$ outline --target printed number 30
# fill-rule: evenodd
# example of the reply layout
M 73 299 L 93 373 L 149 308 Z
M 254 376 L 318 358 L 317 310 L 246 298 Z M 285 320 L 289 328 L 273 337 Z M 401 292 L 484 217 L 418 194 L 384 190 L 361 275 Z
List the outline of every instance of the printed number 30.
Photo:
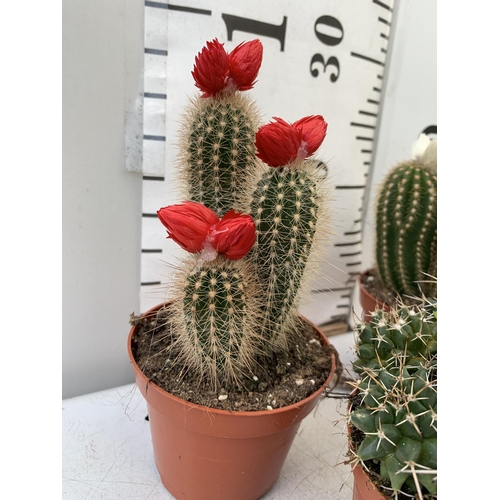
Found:
M 316 20 L 315 27 L 315 34 L 320 41 L 326 45 L 333 46 L 339 45 L 343 38 L 343 28 L 340 22 L 335 18 L 331 16 L 321 16 Z M 333 56 L 329 57 L 325 64 L 324 56 L 318 53 L 312 57 L 310 65 L 310 72 L 313 77 L 318 77 L 320 71 L 312 66 L 317 63 L 321 64 L 323 68 L 323 73 L 326 73 L 328 67 L 332 66 L 332 71 L 330 75 L 330 81 L 334 82 L 340 77 L 340 65 L 338 59 Z M 331 34 L 327 35 L 317 28 L 320 26 L 325 26 L 330 28 L 335 32 L 335 36 Z

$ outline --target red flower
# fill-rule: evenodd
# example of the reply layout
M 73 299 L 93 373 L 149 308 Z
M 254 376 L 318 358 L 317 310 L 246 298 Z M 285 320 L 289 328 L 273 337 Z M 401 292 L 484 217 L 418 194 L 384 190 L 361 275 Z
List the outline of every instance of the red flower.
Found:
M 214 260 L 219 254 L 231 260 L 238 260 L 245 256 L 250 250 L 255 242 L 256 236 L 255 224 L 250 216 L 230 211 L 220 220 L 215 212 L 199 203 L 193 202 L 185 202 L 185 203 L 162 208 L 157 212 L 160 220 L 167 229 L 168 237 L 172 239 L 185 250 L 191 253 L 201 253 L 202 259 L 206 261 Z
M 256 231 L 254 222 L 251 216 L 242 214 L 231 210 L 223 216 L 223 217 L 213 230 L 212 245 L 218 253 L 231 260 L 237 260 L 243 258 L 251 250 L 256 238 Z
M 273 117 L 276 121 L 260 127 L 256 134 L 255 145 L 257 149 L 256 156 L 272 167 L 279 167 L 296 160 L 298 150 L 301 144 L 300 133 L 291 126 L 290 124 L 279 118 Z
M 321 144 L 326 134 L 327 125 L 322 116 L 317 115 L 305 117 L 291 124 L 277 117 L 273 117 L 275 121 L 261 127 L 257 131 L 255 143 L 257 150 L 256 156 L 272 167 L 279 167 L 293 162 L 298 159 L 302 160 L 314 154 Z
M 250 90 L 253 86 L 262 62 L 263 48 L 259 40 L 241 43 L 228 55 L 223 45 L 215 38 L 212 42 L 207 42 L 206 46 L 195 58 L 195 64 L 192 73 L 196 87 L 203 92 L 202 97 L 213 97 L 223 91 L 229 92 Z
M 199 203 L 191 202 L 187 202 L 182 204 L 165 207 L 160 209 L 157 213 L 160 220 L 167 229 L 168 237 L 172 239 L 184 249 L 192 253 L 196 253 L 201 251 L 204 243 L 212 227 L 219 222 L 217 215 L 212 210 Z
M 293 123 L 292 126 L 301 133 L 302 140 L 307 144 L 307 157 L 313 155 L 321 145 L 326 135 L 327 124 L 321 115 L 310 116 L 305 117 Z
M 207 42 L 206 46 L 202 50 L 195 58 L 195 63 L 192 75 L 195 81 L 195 86 L 200 89 L 203 93 L 202 97 L 209 97 L 215 95 L 224 89 L 229 81 L 230 72 L 228 56 L 222 44 L 216 39 L 211 42 Z
M 241 43 L 229 53 L 229 64 L 232 80 L 239 91 L 250 90 L 254 86 L 258 72 L 262 63 L 263 49 L 262 43 L 258 40 Z

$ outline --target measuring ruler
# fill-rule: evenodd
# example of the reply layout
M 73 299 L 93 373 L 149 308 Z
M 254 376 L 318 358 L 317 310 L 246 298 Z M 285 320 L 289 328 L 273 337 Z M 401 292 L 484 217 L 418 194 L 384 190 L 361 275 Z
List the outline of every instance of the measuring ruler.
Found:
M 264 46 L 263 62 L 255 87 L 250 92 L 262 112 L 262 125 L 276 116 L 292 122 L 307 115 L 322 114 L 328 124 L 327 137 L 316 155 L 326 166 L 328 184 L 335 199 L 331 208 L 334 217 L 329 246 L 319 265 L 318 277 L 312 284 L 312 292 L 300 311 L 319 325 L 336 318 L 347 320 L 351 312 L 351 294 L 361 266 L 362 233 L 361 228 L 363 201 L 373 157 L 382 102 L 382 92 L 393 14 L 393 0 L 317 0 L 313 2 L 254 0 L 250 2 L 236 2 L 228 0 L 178 0 L 174 4 L 152 1 L 145 1 L 144 135 L 143 148 L 143 214 L 142 237 L 141 310 L 145 311 L 163 300 L 168 292 L 169 277 L 182 251 L 169 239 L 155 212 L 164 206 L 182 201 L 176 189 L 177 135 L 180 117 L 190 97 L 197 94 L 191 74 L 195 57 L 207 41 L 218 38 L 229 52 L 241 42 L 259 38 Z

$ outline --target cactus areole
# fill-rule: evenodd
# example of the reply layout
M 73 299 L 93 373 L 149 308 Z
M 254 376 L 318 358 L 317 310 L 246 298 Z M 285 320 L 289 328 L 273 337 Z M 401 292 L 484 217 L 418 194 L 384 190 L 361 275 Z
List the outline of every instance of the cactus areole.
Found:
M 164 484 L 178 499 L 254 500 L 264 494 L 275 482 L 302 419 L 312 410 L 340 365 L 336 363 L 335 351 L 321 332 L 297 312 L 319 243 L 327 199 L 314 156 L 326 136 L 327 124 L 321 115 L 306 116 L 292 123 L 276 117 L 270 124 L 260 125 L 259 113 L 248 92 L 255 86 L 264 50 L 259 40 L 242 43 L 228 53 L 221 42 L 214 38 L 197 54 L 192 75 L 199 93 L 189 101 L 181 121 L 178 162 L 181 202 L 157 209 L 158 220 L 166 229 L 166 237 L 180 246 L 185 253 L 179 260 L 169 281 L 166 303 L 133 320 L 129 349 L 139 387 L 148 402 L 156 463 Z

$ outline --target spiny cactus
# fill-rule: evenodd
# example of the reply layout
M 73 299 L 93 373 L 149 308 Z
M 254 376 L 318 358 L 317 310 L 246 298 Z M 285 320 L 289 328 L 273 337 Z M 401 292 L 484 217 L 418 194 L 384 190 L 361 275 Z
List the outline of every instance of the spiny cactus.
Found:
M 204 91 L 203 95 L 192 99 L 186 110 L 182 125 L 179 170 L 184 182 L 184 199 L 201 203 L 210 208 L 220 217 L 232 209 L 244 210 L 245 197 L 257 172 L 254 143 L 259 117 L 255 103 L 245 94 L 235 91 L 252 89 L 254 80 L 260 67 L 262 58 L 262 46 L 259 40 L 239 45 L 229 55 L 218 41 L 214 40 L 198 55 L 193 73 L 198 87 Z M 214 60 L 217 73 L 207 73 L 213 70 Z M 247 74 L 241 75 L 243 66 Z
M 304 272 L 313 246 L 316 229 L 324 207 L 321 186 L 322 179 L 315 162 L 306 160 L 286 168 L 271 169 L 263 175 L 256 188 L 251 207 L 251 214 L 255 221 L 257 232 L 257 241 L 251 256 L 255 263 L 260 280 L 266 288 L 265 322 L 270 334 L 275 342 L 286 345 L 287 335 L 294 324 L 298 294 L 304 283 Z
M 437 261 L 437 174 L 425 161 L 418 159 L 402 163 L 393 168 L 384 181 L 377 201 L 376 220 L 376 252 L 377 272 L 384 286 L 399 295 L 419 296 L 423 295 L 432 297 L 436 295 Z
M 177 340 L 172 347 L 181 351 L 179 360 L 206 380 L 214 387 L 228 387 L 252 376 L 257 356 L 260 352 L 259 346 L 263 344 L 259 331 L 261 321 L 259 317 L 262 305 L 262 296 L 252 268 L 243 260 L 232 261 L 220 256 L 215 261 L 199 263 L 199 259 L 188 259 L 179 274 L 173 292 L 173 304 L 174 334 Z
M 186 131 L 182 136 L 186 139 L 180 151 L 184 151 L 181 168 L 187 190 L 186 199 L 202 203 L 221 216 L 233 208 L 242 210 L 246 194 L 257 172 L 254 141 L 257 124 L 255 107 L 246 95 L 233 95 L 193 100 L 186 121 Z
M 354 384 L 357 390 L 356 401 L 348 416 L 350 424 L 363 433 L 362 441 L 353 452 L 356 460 L 362 463 L 370 460 L 378 464 L 380 476 L 387 480 L 387 487 L 410 494 L 421 500 L 437 493 L 437 309 L 431 304 L 430 310 L 423 307 L 409 308 L 402 306 L 389 312 L 379 310 L 373 316 L 371 321 L 358 326 L 359 336 L 356 346 L 357 359 L 353 364 L 353 369 L 361 377 Z
M 322 176 L 314 161 L 306 160 L 320 147 L 328 127 L 321 116 L 306 117 L 290 125 L 282 119 L 256 129 L 254 105 L 238 91 L 252 89 L 261 62 L 262 46 L 258 40 L 239 45 L 229 55 L 215 39 L 198 54 L 193 74 L 197 87 L 205 93 L 192 101 L 185 121 L 181 169 L 190 201 L 160 209 L 158 214 L 170 237 L 187 251 L 198 256 L 183 265 L 173 290 L 173 311 L 175 327 L 175 345 L 179 347 L 184 368 L 211 382 L 213 387 L 238 385 L 251 375 L 258 357 L 288 351 L 287 336 L 295 325 L 297 300 L 323 208 L 323 195 L 320 185 Z M 259 240 L 251 255 L 247 256 L 258 236 Z M 253 217 L 239 213 L 251 211 Z M 267 168 L 257 158 L 272 166 Z

